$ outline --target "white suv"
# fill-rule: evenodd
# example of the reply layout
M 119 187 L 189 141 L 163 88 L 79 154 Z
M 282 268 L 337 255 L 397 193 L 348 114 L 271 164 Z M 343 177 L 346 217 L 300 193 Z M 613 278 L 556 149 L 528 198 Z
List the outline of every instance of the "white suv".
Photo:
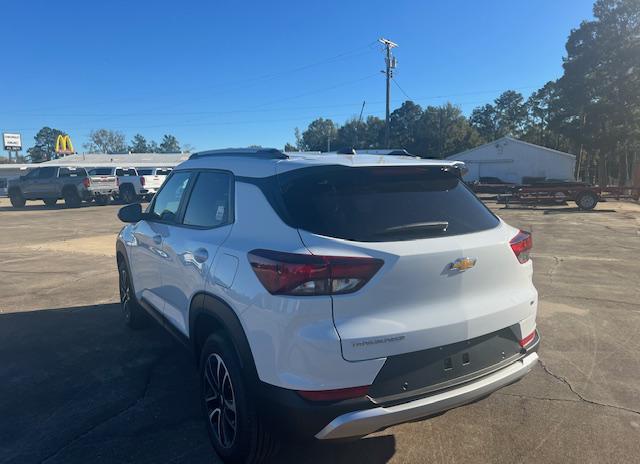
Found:
M 360 437 L 395 424 L 424 418 L 483 397 L 523 377 L 536 364 L 539 339 L 536 329 L 537 292 L 532 283 L 531 235 L 510 226 L 490 212 L 461 181 L 459 164 L 441 160 L 424 160 L 410 156 L 285 154 L 276 150 L 226 150 L 197 153 L 173 171 L 144 213 L 138 203 L 121 208 L 119 218 L 127 223 L 116 240 L 123 314 L 131 327 L 141 326 L 145 309 L 194 350 L 200 362 L 203 408 L 214 448 L 225 461 L 258 462 L 270 453 L 282 432 L 328 440 Z

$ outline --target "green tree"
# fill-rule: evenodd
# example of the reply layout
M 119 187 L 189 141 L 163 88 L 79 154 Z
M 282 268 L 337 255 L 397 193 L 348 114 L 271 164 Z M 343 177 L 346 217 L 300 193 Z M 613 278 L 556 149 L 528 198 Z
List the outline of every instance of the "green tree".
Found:
M 497 126 L 499 137 L 506 135 L 517 136 L 521 135 L 526 124 L 527 116 L 527 109 L 522 94 L 511 90 L 507 90 L 500 95 L 494 102 L 495 106 Z
M 42 127 L 34 137 L 35 142 L 33 146 L 27 150 L 27 156 L 31 162 L 36 163 L 48 160 L 54 157 L 56 140 L 59 135 L 65 135 L 65 133 L 61 130 L 48 127 Z
M 498 118 L 496 108 L 491 104 L 487 104 L 483 106 L 473 109 L 469 121 L 473 128 L 475 128 L 481 137 L 485 142 L 494 140 L 500 137 L 497 119 Z
M 480 135 L 470 124 L 459 108 L 450 103 L 439 106 L 428 106 L 420 119 L 416 136 L 416 149 L 410 153 L 425 156 L 443 158 L 473 147 L 481 143 Z
M 570 34 L 566 45 L 567 55 L 563 62 L 564 74 L 558 81 L 561 97 L 558 107 L 563 133 L 570 138 L 578 149 L 580 166 L 584 177 L 606 183 L 611 173 L 622 179 L 627 176 L 630 157 L 635 158 L 640 152 L 640 58 L 640 0 L 597 0 L 593 7 L 594 20 L 584 22 Z
M 175 136 L 169 134 L 165 134 L 158 148 L 158 153 L 178 153 L 181 151 L 178 141 Z
M 127 153 L 127 147 L 125 141 L 125 136 L 122 132 L 105 129 L 105 128 L 96 130 L 90 132 L 89 137 L 89 142 L 84 144 L 83 146 L 87 151 L 95 153 L 105 153 L 110 154 Z
M 150 153 L 149 146 L 145 137 L 140 134 L 136 134 L 132 139 L 129 147 L 129 151 L 133 153 Z
M 286 142 L 283 151 L 288 152 L 294 152 L 298 151 L 297 147 L 294 145 L 288 142 Z
M 302 134 L 300 140 L 300 149 L 307 151 L 326 151 L 331 145 L 331 141 L 335 141 L 337 133 L 337 129 L 335 123 L 329 119 L 318 118 L 310 123 L 307 129 Z
M 416 133 L 419 122 L 423 114 L 422 108 L 411 101 L 405 101 L 402 105 L 391 113 L 389 122 L 390 144 L 392 148 L 403 148 L 407 150 L 411 153 L 417 152 L 419 149 L 416 142 Z

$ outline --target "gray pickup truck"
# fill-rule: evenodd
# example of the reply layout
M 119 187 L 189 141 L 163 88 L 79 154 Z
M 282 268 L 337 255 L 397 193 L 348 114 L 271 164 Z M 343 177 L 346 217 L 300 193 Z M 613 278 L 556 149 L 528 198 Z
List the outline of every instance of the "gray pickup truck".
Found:
M 60 166 L 47 166 L 34 169 L 16 179 L 9 180 L 8 193 L 12 206 L 17 207 L 23 207 L 27 200 L 42 200 L 46 206 L 54 206 L 59 199 L 63 199 L 68 207 L 77 207 L 84 201 L 88 202 L 93 201 L 99 204 L 106 204 L 110 196 L 114 194 L 112 185 L 102 185 L 92 182 L 85 168 Z

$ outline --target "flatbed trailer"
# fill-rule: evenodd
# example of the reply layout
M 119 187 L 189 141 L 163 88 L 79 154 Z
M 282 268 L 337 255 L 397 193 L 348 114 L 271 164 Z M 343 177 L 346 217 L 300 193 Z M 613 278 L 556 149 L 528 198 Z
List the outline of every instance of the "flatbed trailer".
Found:
M 530 204 L 563 204 L 572 200 L 582 210 L 592 210 L 598 202 L 610 199 L 622 199 L 626 198 L 638 201 L 640 197 L 640 187 L 594 186 L 580 182 L 546 182 L 542 183 L 511 186 L 506 193 L 498 195 L 498 201 L 503 200 L 507 206 L 511 203 Z

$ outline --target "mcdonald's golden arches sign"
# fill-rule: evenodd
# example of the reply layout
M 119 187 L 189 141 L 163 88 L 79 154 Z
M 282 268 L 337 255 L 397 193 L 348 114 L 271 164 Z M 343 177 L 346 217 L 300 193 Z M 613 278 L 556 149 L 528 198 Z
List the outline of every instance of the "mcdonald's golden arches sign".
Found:
M 59 134 L 56 140 L 55 148 L 55 152 L 61 154 L 70 154 L 74 153 L 74 149 L 69 135 L 63 134 Z

